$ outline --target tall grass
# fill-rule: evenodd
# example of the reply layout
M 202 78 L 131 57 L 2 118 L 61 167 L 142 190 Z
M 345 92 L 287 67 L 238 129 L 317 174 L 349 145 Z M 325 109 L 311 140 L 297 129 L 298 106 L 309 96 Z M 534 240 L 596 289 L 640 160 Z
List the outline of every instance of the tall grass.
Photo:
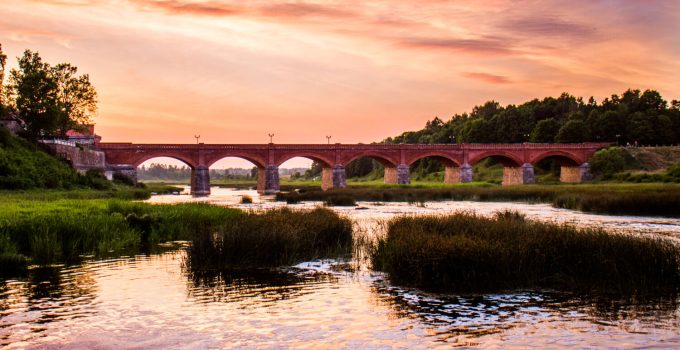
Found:
M 446 216 L 402 217 L 393 219 L 387 223 L 387 235 L 379 240 L 369 252 L 374 269 L 387 272 L 391 281 L 398 284 L 415 286 L 430 290 L 463 291 L 493 291 L 528 288 L 553 288 L 562 290 L 634 294 L 652 294 L 658 292 L 677 292 L 680 287 L 680 248 L 677 243 L 664 238 L 646 238 L 610 233 L 597 229 L 578 229 L 570 226 L 526 220 L 521 214 L 505 212 L 489 218 L 467 213 L 458 213 Z
M 194 237 L 188 256 L 188 264 L 192 270 L 235 268 L 270 267 L 293 264 L 302 261 L 319 258 L 336 257 L 348 254 L 352 247 L 352 222 L 327 209 L 319 208 L 309 211 L 296 211 L 284 208 L 259 213 L 251 212 L 236 217 L 227 225 L 223 225 L 212 231 L 203 231 Z
M 47 265 L 57 262 L 74 263 L 79 261 L 83 255 L 108 256 L 152 250 L 157 243 L 169 240 L 190 240 L 199 232 L 228 223 L 229 219 L 240 214 L 238 210 L 218 207 L 202 204 L 158 205 L 116 200 L 59 200 L 47 201 L 18 200 L 0 202 L 0 274 L 14 274 L 25 270 L 26 265 L 30 262 L 41 265 Z
M 497 186 L 486 184 L 477 184 L 473 185 L 454 185 L 429 187 L 423 186 L 397 186 L 393 185 L 380 187 L 356 186 L 328 191 L 323 191 L 317 188 L 300 188 L 296 191 L 277 193 L 276 200 L 296 203 L 302 201 L 327 201 L 331 198 L 340 196 L 358 201 L 409 202 L 413 203 L 431 201 L 455 200 L 492 201 L 517 201 L 550 203 L 556 207 L 608 214 L 680 216 L 680 186 L 668 184 L 592 184 L 570 185 L 535 185 Z

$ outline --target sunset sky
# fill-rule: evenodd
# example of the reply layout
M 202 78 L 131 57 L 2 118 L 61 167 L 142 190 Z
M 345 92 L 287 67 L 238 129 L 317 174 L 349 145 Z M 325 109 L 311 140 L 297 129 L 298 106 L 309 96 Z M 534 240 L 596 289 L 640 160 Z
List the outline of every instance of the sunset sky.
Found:
M 328 134 L 334 142 L 348 143 L 377 141 L 404 131 L 418 129 L 436 115 L 446 120 L 492 98 L 505 105 L 566 92 L 599 100 L 629 88 L 656 89 L 668 100 L 680 98 L 680 1 L 433 1 L 240 1 L 218 0 L 1 0 L 0 5 L 0 41 L 12 67 L 24 49 L 36 50 L 50 63 L 70 62 L 89 75 L 99 94 L 99 110 L 94 122 L 104 141 L 195 143 L 195 133 L 206 143 L 268 143 L 267 133 L 275 133 L 275 143 L 325 143 Z

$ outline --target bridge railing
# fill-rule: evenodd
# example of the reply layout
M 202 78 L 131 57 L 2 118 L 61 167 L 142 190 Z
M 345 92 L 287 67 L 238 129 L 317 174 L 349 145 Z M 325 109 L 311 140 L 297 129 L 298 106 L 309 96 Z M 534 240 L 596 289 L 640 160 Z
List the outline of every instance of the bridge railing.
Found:
M 280 150 L 353 150 L 357 149 L 378 150 L 398 150 L 402 149 L 413 150 L 427 150 L 438 149 L 461 150 L 496 150 L 500 149 L 507 150 L 538 149 L 584 149 L 601 148 L 611 145 L 607 143 L 556 144 L 544 143 L 522 143 L 500 144 L 329 144 L 210 144 L 144 144 L 122 143 L 100 143 L 99 147 L 103 149 L 160 149 L 167 150 L 208 149 L 231 150 L 265 150 L 269 149 Z

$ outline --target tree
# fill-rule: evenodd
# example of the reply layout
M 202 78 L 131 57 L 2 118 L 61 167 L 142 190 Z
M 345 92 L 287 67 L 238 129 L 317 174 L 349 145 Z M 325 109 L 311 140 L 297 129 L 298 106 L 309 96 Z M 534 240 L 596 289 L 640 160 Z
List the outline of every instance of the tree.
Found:
M 2 49 L 2 45 L 0 43 L 0 118 L 4 113 L 4 107 L 3 96 L 4 98 L 3 90 L 4 78 L 6 62 L 7 56 L 3 53 Z
M 37 52 L 26 50 L 23 56 L 18 59 L 19 69 L 11 69 L 8 89 L 11 102 L 19 117 L 26 125 L 27 136 L 33 140 L 37 139 L 42 135 L 51 133 L 57 128 L 59 115 L 57 104 L 57 86 L 50 73 L 50 66 L 43 62 Z
M 589 136 L 588 129 L 586 125 L 582 120 L 576 119 L 571 119 L 564 124 L 560 129 L 556 137 L 556 141 L 560 143 L 580 143 L 589 140 Z
M 57 107 L 59 111 L 58 124 L 58 131 L 61 136 L 65 136 L 66 132 L 71 129 L 77 129 L 83 125 L 91 123 L 91 118 L 97 110 L 97 95 L 96 91 L 89 81 L 89 75 L 76 76 L 77 71 L 77 67 L 71 65 L 66 63 L 62 63 L 52 68 L 51 72 L 57 87 Z
M 18 59 L 19 69 L 12 69 L 10 76 L 10 84 L 8 88 L 11 102 L 19 117 L 26 125 L 29 138 L 36 140 L 39 136 L 58 134 L 64 136 L 68 130 L 90 123 L 91 116 L 96 112 L 97 94 L 90 82 L 88 75 L 77 76 L 77 67 L 64 63 L 52 67 L 48 64 L 43 62 L 38 53 L 26 50 L 23 56 Z
M 534 128 L 531 134 L 531 142 L 544 143 L 551 143 L 555 141 L 555 138 L 560 129 L 560 125 L 558 121 L 553 118 L 550 118 L 539 121 Z

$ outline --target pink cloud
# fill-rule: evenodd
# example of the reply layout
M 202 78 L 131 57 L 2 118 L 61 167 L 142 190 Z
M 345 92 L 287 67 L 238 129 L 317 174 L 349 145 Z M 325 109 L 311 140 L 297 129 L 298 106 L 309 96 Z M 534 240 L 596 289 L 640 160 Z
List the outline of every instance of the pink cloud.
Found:
M 461 74 L 465 77 L 482 81 L 493 84 L 507 84 L 512 82 L 508 77 L 504 76 L 491 74 L 487 73 L 477 72 L 465 72 Z

